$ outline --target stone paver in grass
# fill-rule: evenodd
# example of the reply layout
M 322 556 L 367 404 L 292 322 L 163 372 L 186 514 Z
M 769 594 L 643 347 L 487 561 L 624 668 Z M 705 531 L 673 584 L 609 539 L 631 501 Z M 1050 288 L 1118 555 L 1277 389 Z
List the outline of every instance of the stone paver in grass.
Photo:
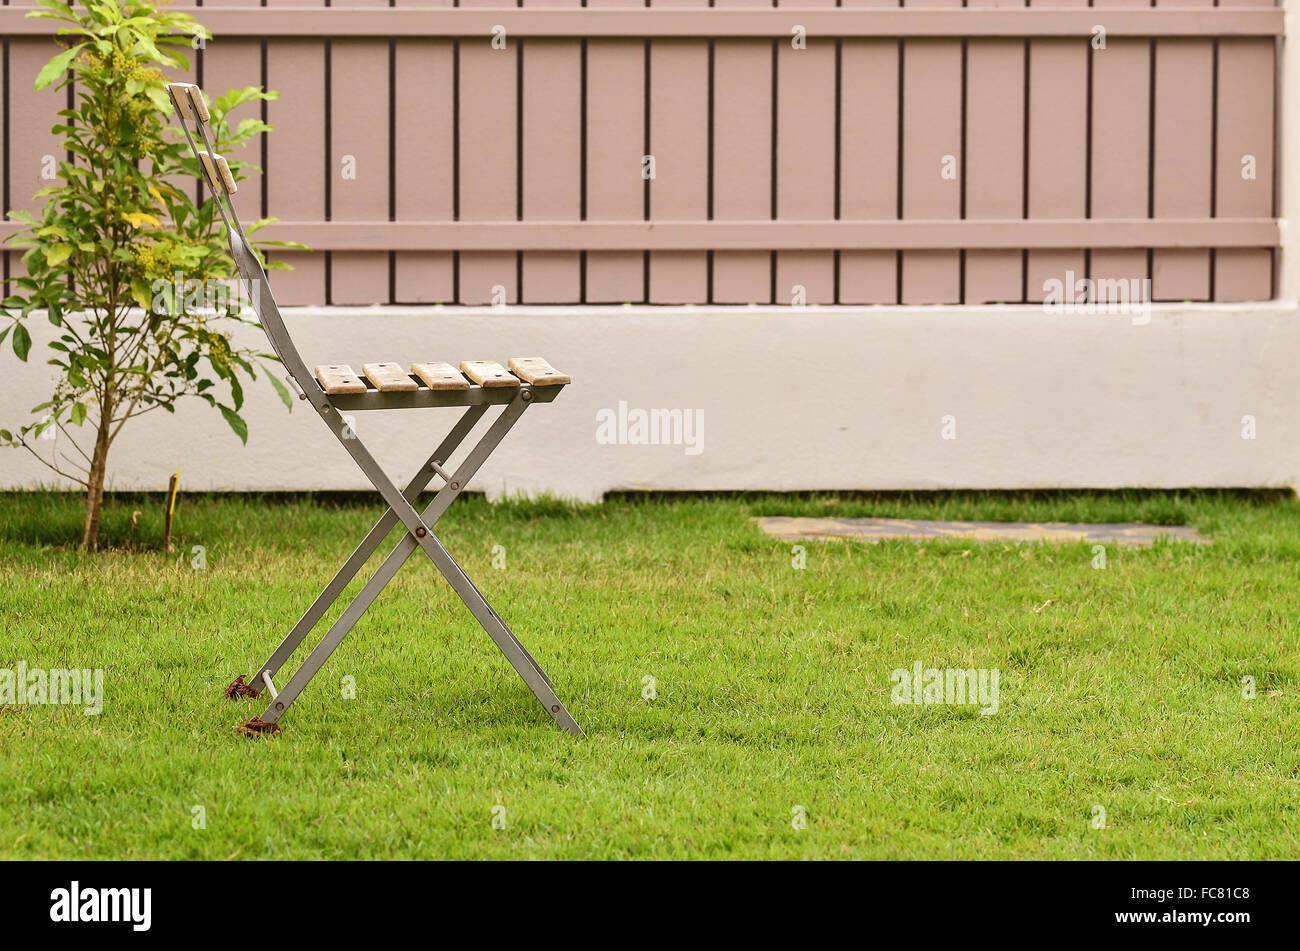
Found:
M 783 539 L 828 540 L 851 538 L 872 541 L 891 539 L 923 540 L 948 538 L 981 541 L 1035 542 L 1039 541 L 1112 543 L 1124 546 L 1148 546 L 1161 537 L 1207 545 L 1212 541 L 1190 526 L 1169 526 L 1138 523 L 1094 523 L 937 521 L 916 519 L 852 518 L 762 517 L 758 519 L 764 532 Z

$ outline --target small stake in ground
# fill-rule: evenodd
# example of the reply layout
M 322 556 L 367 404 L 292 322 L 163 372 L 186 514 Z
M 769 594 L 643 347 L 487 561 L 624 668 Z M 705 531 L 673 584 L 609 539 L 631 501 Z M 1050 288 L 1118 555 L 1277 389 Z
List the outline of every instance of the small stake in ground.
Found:
M 174 511 L 179 482 L 179 474 L 180 470 L 179 465 L 176 473 L 170 477 L 167 498 L 167 506 L 165 516 L 164 539 L 164 550 L 169 553 L 174 550 L 172 542 L 172 531 Z

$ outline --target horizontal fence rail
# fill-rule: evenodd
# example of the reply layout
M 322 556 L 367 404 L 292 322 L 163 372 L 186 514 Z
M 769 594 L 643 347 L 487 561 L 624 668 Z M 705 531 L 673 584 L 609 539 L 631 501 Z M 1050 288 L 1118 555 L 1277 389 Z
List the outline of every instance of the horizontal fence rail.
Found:
M 295 269 L 273 275 L 283 303 L 967 303 L 1041 301 L 1052 281 L 1135 282 L 1155 300 L 1254 300 L 1272 297 L 1278 232 L 1275 208 L 1276 126 L 1275 59 L 1285 13 L 1254 0 L 1202 6 L 1194 0 L 1009 8 L 975 0 L 962 7 L 907 0 L 901 5 L 746 6 L 747 0 L 658 0 L 632 8 L 617 0 L 531 3 L 377 0 L 343 6 L 271 0 L 266 8 L 208 0 L 191 12 L 214 33 L 182 79 L 201 83 L 212 97 L 231 87 L 261 84 L 282 93 L 262 113 L 277 129 L 243 157 L 265 169 L 236 196 L 242 216 L 277 216 L 264 236 L 304 242 L 312 252 L 277 254 Z M 53 21 L 25 19 L 23 5 L 1 6 L 6 208 L 35 209 L 31 195 L 46 184 L 58 96 L 32 90 L 34 75 L 53 50 Z M 13 252 L 4 255 L 7 275 L 22 268 Z
M 894 249 L 1063 249 L 1085 244 L 1094 248 L 1128 248 L 1136 245 L 1181 248 L 1214 246 L 1254 248 L 1278 243 L 1278 225 L 1273 219 L 1224 219 L 1034 220 L 1015 219 L 1000 221 L 884 221 L 784 222 L 780 221 L 708 222 L 454 222 L 275 222 L 258 233 L 267 240 L 296 240 L 320 251 L 386 251 L 396 246 L 408 251 L 456 251 L 466 247 L 481 250 L 697 250 Z M 0 225 L 0 238 L 18 231 L 19 225 Z
M 786 38 L 795 25 L 804 27 L 810 37 L 863 38 L 946 37 L 1089 37 L 1099 24 L 1113 37 L 1282 36 L 1284 11 L 1273 7 L 1182 9 L 972 9 L 954 5 L 945 9 L 863 9 L 795 6 L 769 9 L 529 9 L 525 7 L 426 9 L 338 6 L 321 9 L 204 6 L 200 18 L 216 37 L 487 37 L 502 25 L 510 36 L 522 38 L 624 37 L 653 38 Z M 9 6 L 0 11 L 0 33 L 15 35 L 50 34 L 52 21 L 24 19 L 22 10 Z

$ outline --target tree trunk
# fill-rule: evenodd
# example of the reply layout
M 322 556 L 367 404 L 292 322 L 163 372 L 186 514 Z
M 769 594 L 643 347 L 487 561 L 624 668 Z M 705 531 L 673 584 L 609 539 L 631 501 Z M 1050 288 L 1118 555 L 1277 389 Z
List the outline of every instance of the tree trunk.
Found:
M 97 548 L 103 498 L 107 457 L 110 443 L 109 434 L 110 421 L 105 413 L 101 418 L 92 457 L 92 462 L 89 475 L 86 502 L 86 518 L 82 546 L 89 551 Z

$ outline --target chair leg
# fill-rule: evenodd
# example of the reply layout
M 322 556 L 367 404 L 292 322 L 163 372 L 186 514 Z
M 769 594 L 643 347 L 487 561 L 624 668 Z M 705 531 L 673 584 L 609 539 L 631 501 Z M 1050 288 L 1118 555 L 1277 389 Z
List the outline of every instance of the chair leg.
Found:
M 574 735 L 585 735 L 553 691 L 548 677 L 428 528 L 441 516 L 473 473 L 477 470 L 527 407 L 532 395 L 530 388 L 523 388 L 461 465 L 450 484 L 443 487 L 421 517 L 381 469 L 359 440 L 343 440 L 343 420 L 331 406 L 321 412 L 335 434 L 389 504 L 390 509 L 409 531 L 288 682 L 261 715 L 245 726 L 260 732 L 277 729 L 277 722 L 418 545 L 424 550 L 558 725 Z
M 334 650 L 377 597 L 380 592 L 395 575 L 405 558 L 399 559 L 393 557 L 402 549 L 400 544 L 370 579 L 296 671 L 288 682 L 271 701 L 258 719 L 263 723 L 274 724 L 280 719 L 323 665 Z
M 542 677 L 548 685 L 552 685 L 550 679 L 530 653 L 482 594 L 472 580 L 465 576 L 465 581 L 474 591 L 477 596 L 483 602 L 504 631 L 505 635 L 512 639 L 522 652 L 526 658 Z
M 264 688 L 263 676 L 268 670 L 273 677 L 341 594 L 353 578 L 400 520 L 391 507 L 374 526 L 268 659 L 252 673 L 250 682 L 244 684 L 242 675 L 227 688 L 227 697 L 249 696 L 256 697 Z M 409 501 L 415 500 L 433 478 L 432 464 L 444 464 L 489 408 L 482 405 L 469 408 L 409 482 L 403 496 Z
M 581 728 L 552 690 L 549 679 L 439 541 L 430 534 L 420 541 L 421 546 L 473 614 L 538 700 L 561 728 L 574 735 L 585 736 Z
M 575 735 L 585 735 L 555 694 L 545 673 L 504 623 L 438 540 L 430 534 L 423 540 L 433 547 L 433 554 L 423 544 L 435 564 L 539 701 L 560 727 Z M 261 714 L 259 721 L 266 724 L 277 723 L 357 622 L 417 548 L 416 539 L 408 533 L 390 554 L 279 693 Z

